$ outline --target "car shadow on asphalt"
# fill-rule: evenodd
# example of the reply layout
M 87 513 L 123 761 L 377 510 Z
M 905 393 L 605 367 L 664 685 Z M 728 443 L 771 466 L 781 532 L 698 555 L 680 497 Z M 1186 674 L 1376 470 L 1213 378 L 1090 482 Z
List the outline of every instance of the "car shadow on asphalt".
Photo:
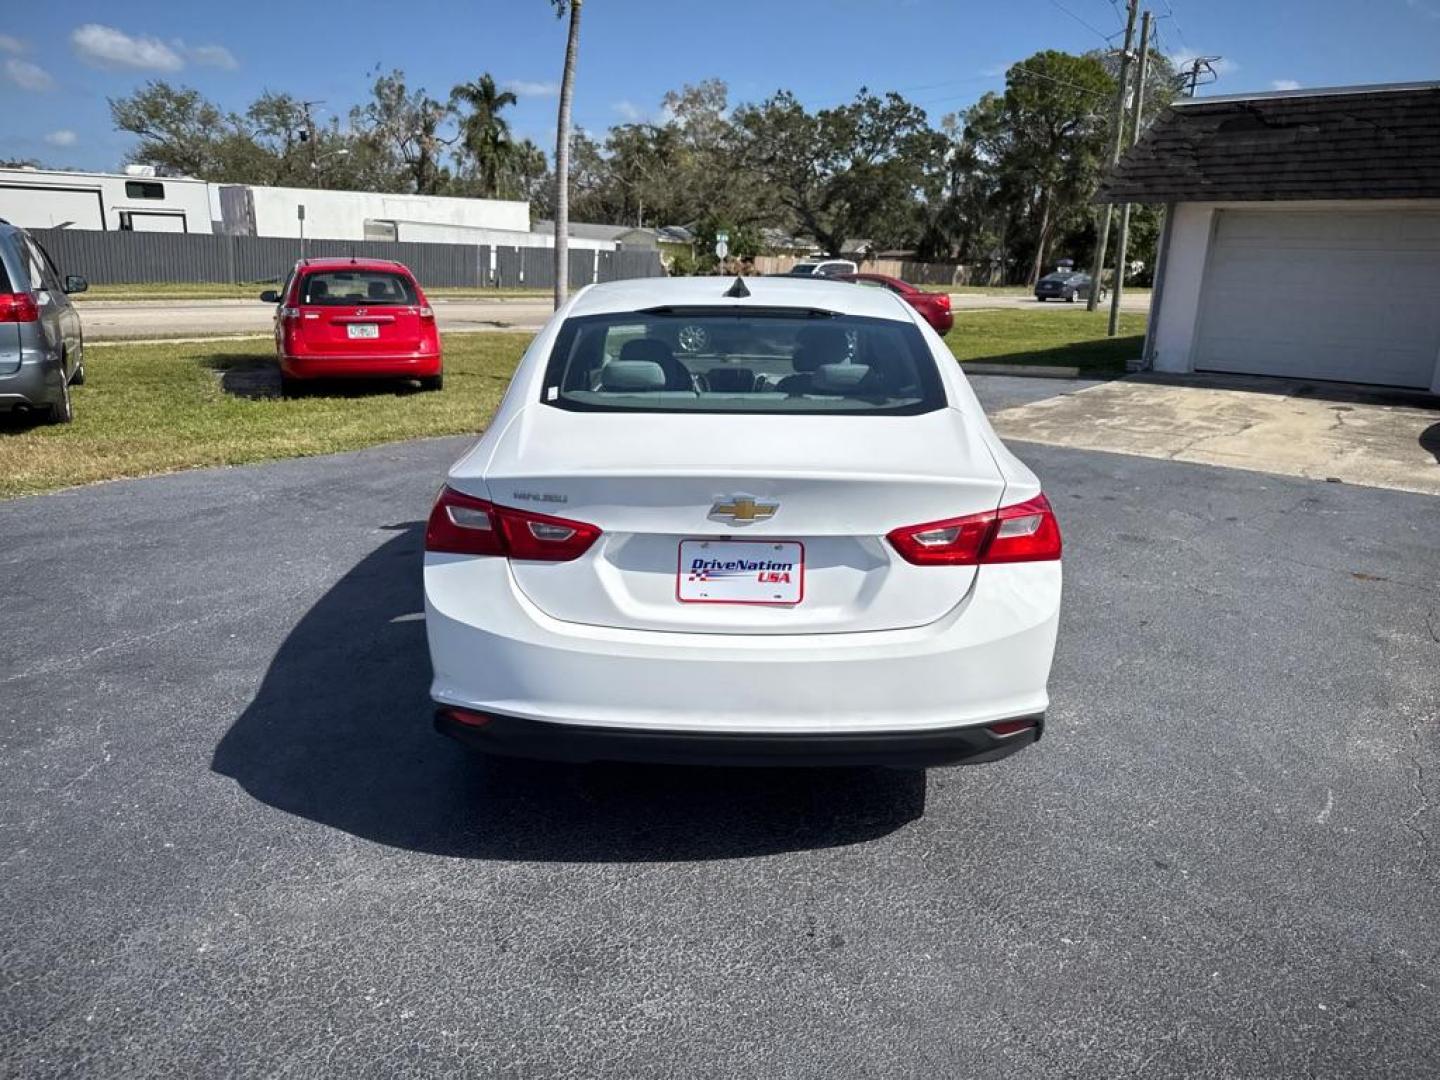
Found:
M 200 361 L 203 365 L 219 373 L 222 390 L 229 395 L 251 399 L 279 398 L 281 394 L 280 368 L 274 358 L 249 353 L 205 355 Z M 305 388 L 308 397 L 357 397 L 379 395 L 401 395 L 423 392 L 417 380 L 401 379 L 348 379 L 344 380 L 318 380 Z
M 845 769 L 732 769 L 599 764 L 580 766 L 490 758 L 468 752 L 432 730 L 420 570 L 423 523 L 394 526 L 397 534 L 345 574 L 301 619 L 273 657 L 259 690 L 217 745 L 211 768 L 237 781 L 251 796 L 278 809 L 389 846 L 453 857 L 529 861 L 657 861 L 732 858 L 851 844 L 882 837 L 924 814 L 926 783 L 923 770 Z

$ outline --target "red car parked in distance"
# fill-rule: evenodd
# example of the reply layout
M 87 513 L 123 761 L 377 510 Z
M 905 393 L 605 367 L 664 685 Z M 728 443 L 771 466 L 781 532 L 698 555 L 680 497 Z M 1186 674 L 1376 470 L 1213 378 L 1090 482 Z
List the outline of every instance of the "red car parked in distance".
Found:
M 925 291 L 894 277 L 879 274 L 863 272 L 836 276 L 833 280 L 849 281 L 863 286 L 884 288 L 898 295 L 918 311 L 937 333 L 944 335 L 952 328 L 954 321 L 949 293 Z
M 305 259 L 295 265 L 282 289 L 262 292 L 260 300 L 278 305 L 275 318 L 275 339 L 284 395 L 297 396 L 312 380 L 349 379 L 417 379 L 425 390 L 440 390 L 443 384 L 441 346 L 434 313 L 412 272 L 404 265 L 389 260 L 352 258 Z

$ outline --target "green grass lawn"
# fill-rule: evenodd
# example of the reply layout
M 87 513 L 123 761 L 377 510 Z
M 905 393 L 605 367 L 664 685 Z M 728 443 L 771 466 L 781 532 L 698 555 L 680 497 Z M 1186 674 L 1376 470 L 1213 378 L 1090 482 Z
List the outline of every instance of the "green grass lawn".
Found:
M 1088 374 L 1124 373 L 1127 360 L 1139 356 L 1142 348 L 1147 316 L 1137 313 L 1121 313 L 1117 338 L 1107 338 L 1108 311 L 1087 312 L 1080 303 L 1071 310 L 990 310 L 956 311 L 954 326 L 944 340 L 961 364 L 969 362 L 1072 366 Z
M 445 341 L 445 388 L 442 392 L 395 391 L 388 388 L 358 387 L 292 400 L 280 399 L 271 341 L 213 342 L 192 344 L 92 346 L 86 353 L 87 384 L 73 389 L 75 422 L 61 426 L 26 426 L 18 418 L 0 417 L 0 497 L 10 497 L 96 481 L 212 465 L 232 465 L 271 459 L 323 454 L 409 438 L 481 431 L 497 405 L 530 334 L 485 334 L 448 335 Z
M 371 386 L 343 387 L 296 400 L 280 399 L 272 343 L 268 340 L 90 346 L 86 356 L 87 385 L 74 389 L 75 422 L 62 426 L 28 426 L 21 418 L 0 416 L 0 499 L 92 482 L 197 467 L 330 453 L 404 439 L 481 431 L 494 411 L 530 334 L 472 333 L 445 336 L 446 388 L 438 394 Z M 959 361 L 1075 365 L 1087 372 L 1117 372 L 1141 349 L 1144 315 L 1122 315 L 1122 337 L 1107 340 L 1105 313 L 1089 314 L 1077 311 L 984 310 L 958 313 L 947 343 Z
M 94 300 L 173 300 L 256 299 L 263 290 L 279 287 L 276 282 L 258 282 L 249 284 L 151 283 L 93 285 L 84 293 L 75 295 L 73 299 L 79 303 Z M 437 298 L 548 298 L 554 294 L 550 289 L 441 287 L 425 287 L 426 295 Z

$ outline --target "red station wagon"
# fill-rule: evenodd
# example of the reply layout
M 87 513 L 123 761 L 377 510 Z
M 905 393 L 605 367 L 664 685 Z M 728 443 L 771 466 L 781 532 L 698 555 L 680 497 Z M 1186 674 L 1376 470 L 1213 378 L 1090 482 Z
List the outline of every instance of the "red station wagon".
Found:
M 275 320 L 275 339 L 284 395 L 302 394 L 308 381 L 327 379 L 418 379 L 424 389 L 440 390 L 443 384 L 441 346 L 434 313 L 412 272 L 403 265 L 386 259 L 308 259 L 297 263 L 282 290 L 262 293 L 261 300 L 278 305 Z

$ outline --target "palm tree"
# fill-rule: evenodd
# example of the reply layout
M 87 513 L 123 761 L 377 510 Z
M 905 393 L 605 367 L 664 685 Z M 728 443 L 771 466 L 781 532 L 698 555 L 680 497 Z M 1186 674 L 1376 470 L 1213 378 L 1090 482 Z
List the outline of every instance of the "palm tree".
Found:
M 551 0 L 558 18 L 563 18 L 568 10 L 570 18 L 566 52 L 560 93 L 556 139 L 555 271 L 554 305 L 557 310 L 568 299 L 568 229 L 569 207 L 568 192 L 570 143 L 571 103 L 578 48 L 579 25 L 583 0 Z
M 451 90 L 450 103 L 452 108 L 463 104 L 468 110 L 460 120 L 462 144 L 476 163 L 483 196 L 492 197 L 497 194 L 499 174 L 510 151 L 510 129 L 508 123 L 500 114 L 503 109 L 515 104 L 518 99 L 513 92 L 499 90 L 490 73 L 483 73 L 476 81 L 457 85 Z

